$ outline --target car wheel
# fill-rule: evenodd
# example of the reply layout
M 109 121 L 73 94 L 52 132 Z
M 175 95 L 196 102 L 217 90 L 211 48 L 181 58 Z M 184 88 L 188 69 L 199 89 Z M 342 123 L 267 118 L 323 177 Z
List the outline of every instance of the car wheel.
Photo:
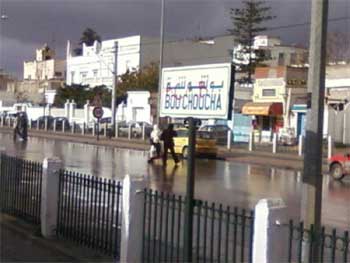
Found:
M 341 180 L 345 175 L 343 171 L 342 165 L 338 163 L 335 163 L 331 165 L 330 170 L 330 175 L 336 180 Z
M 183 146 L 182 153 L 182 157 L 185 159 L 189 158 L 188 157 L 188 148 L 186 145 L 184 148 Z

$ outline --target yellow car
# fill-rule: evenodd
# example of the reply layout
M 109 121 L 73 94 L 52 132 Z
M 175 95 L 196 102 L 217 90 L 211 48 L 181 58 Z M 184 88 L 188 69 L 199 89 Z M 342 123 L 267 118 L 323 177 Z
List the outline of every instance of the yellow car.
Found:
M 212 138 L 211 134 L 207 132 L 197 131 L 196 142 L 196 154 L 199 155 L 203 155 L 212 157 L 216 157 L 217 153 L 217 149 L 216 140 Z M 178 154 L 182 155 L 183 159 L 188 157 L 188 129 L 176 129 L 177 137 L 174 138 L 175 149 L 175 153 Z

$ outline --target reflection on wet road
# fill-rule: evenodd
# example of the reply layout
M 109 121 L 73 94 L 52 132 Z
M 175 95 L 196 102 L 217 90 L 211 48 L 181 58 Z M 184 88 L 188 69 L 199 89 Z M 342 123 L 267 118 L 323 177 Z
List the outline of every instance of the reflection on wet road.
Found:
M 181 194 L 185 192 L 186 178 L 186 161 L 182 161 L 178 167 L 174 167 L 173 161 L 169 161 L 167 167 L 163 168 L 160 161 L 156 161 L 153 165 L 147 165 L 147 152 L 121 149 L 68 142 L 50 139 L 30 138 L 27 144 L 13 142 L 10 134 L 0 134 L 0 148 L 5 148 L 7 153 L 11 155 L 16 155 L 23 158 L 38 161 L 42 161 L 44 157 L 57 156 L 62 159 L 65 169 L 82 173 L 120 180 L 127 174 L 145 176 L 151 188 Z M 198 159 L 196 165 L 196 198 L 223 203 L 229 205 L 234 205 L 244 208 L 253 208 L 259 199 L 280 197 L 287 203 L 289 216 L 297 219 L 300 213 L 301 181 L 301 174 L 296 171 L 238 163 L 203 159 Z M 343 228 L 350 228 L 350 178 L 346 178 L 343 182 L 337 182 L 325 175 L 324 179 L 323 208 L 323 220 L 325 224 Z

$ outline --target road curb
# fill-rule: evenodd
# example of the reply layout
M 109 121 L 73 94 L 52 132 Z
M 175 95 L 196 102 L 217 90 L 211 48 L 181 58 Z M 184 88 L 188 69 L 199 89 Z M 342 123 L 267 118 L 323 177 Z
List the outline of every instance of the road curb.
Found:
M 272 167 L 288 169 L 296 169 L 301 170 L 303 166 L 303 157 L 301 156 L 284 153 L 273 154 L 272 152 L 255 151 L 251 152 L 244 149 L 227 149 L 223 146 L 219 146 L 218 155 L 218 159 L 233 162 L 238 161 L 234 158 L 246 157 L 250 157 L 251 160 L 247 163 Z M 41 138 L 61 140 L 76 143 L 81 143 L 98 146 L 115 147 L 125 149 L 129 149 L 141 151 L 148 151 L 150 146 L 146 141 L 134 139 L 130 140 L 126 138 L 113 138 L 111 139 L 101 136 L 99 141 L 91 135 L 71 134 L 56 132 L 46 132 L 34 130 L 29 130 L 29 136 Z M 12 133 L 13 129 L 6 127 L 1 127 L 0 130 L 7 133 Z M 265 158 L 270 160 L 270 164 L 268 161 L 263 163 L 252 159 L 255 158 Z M 286 161 L 298 162 L 298 164 L 293 165 L 283 163 Z M 327 167 L 327 160 L 325 157 L 322 164 Z M 278 160 L 280 163 L 271 164 L 272 160 L 274 161 Z

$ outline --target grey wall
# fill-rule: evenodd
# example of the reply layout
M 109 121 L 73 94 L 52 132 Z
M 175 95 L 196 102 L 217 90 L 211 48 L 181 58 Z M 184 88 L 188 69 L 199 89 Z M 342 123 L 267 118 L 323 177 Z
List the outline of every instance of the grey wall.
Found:
M 346 111 L 337 111 L 330 107 L 329 110 L 329 116 L 328 125 L 329 133 L 333 138 L 336 143 L 341 143 L 345 144 L 350 145 L 350 106 L 348 103 L 348 105 L 345 110 Z M 345 127 L 344 124 L 344 119 L 345 121 Z

